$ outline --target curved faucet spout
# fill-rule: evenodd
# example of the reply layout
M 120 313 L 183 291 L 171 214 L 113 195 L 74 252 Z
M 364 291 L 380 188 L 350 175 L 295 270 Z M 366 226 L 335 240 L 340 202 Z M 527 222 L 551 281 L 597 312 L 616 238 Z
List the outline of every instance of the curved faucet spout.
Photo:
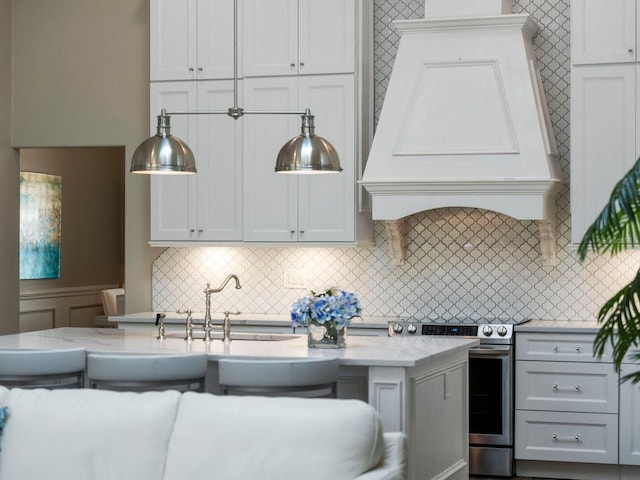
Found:
M 224 289 L 231 279 L 235 279 L 235 288 L 240 290 L 241 286 L 240 281 L 236 274 L 229 274 L 218 288 L 211 288 L 208 283 L 204 291 L 205 294 L 218 293 Z

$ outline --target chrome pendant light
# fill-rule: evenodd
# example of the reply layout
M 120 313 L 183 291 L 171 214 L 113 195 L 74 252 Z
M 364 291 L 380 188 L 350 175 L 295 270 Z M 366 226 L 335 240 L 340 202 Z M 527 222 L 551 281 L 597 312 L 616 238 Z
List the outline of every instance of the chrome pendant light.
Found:
M 334 147 L 325 139 L 315 135 L 314 117 L 308 108 L 302 116 L 301 134 L 293 138 L 283 146 L 278 155 L 276 163 L 275 171 L 279 173 L 300 174 L 335 173 L 342 171 L 337 153 Z
M 314 117 L 308 108 L 304 112 L 294 111 L 246 111 L 237 105 L 237 87 L 238 83 L 237 68 L 237 0 L 234 0 L 234 106 L 222 111 L 167 112 L 163 109 L 158 117 L 157 134 L 143 142 L 134 152 L 129 172 L 145 174 L 192 174 L 197 172 L 194 155 L 186 143 L 170 134 L 170 115 L 204 115 L 225 114 L 236 120 L 246 114 L 301 114 L 302 122 L 301 134 L 290 140 L 283 146 L 278 155 L 275 169 L 276 173 L 302 174 L 325 173 L 336 173 L 342 171 L 336 150 L 328 141 L 314 134 Z
M 132 173 L 155 174 L 192 174 L 197 172 L 193 151 L 182 140 L 170 134 L 170 118 L 164 109 L 158 117 L 157 134 L 149 138 L 137 147 L 133 155 L 130 169 Z

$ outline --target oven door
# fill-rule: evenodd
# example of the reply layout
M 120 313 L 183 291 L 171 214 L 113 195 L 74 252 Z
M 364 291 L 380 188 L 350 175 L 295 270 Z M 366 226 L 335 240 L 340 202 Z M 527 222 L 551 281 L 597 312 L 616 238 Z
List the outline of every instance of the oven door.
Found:
M 469 357 L 469 441 L 470 445 L 511 446 L 513 441 L 513 350 L 511 345 L 482 345 L 470 350 Z

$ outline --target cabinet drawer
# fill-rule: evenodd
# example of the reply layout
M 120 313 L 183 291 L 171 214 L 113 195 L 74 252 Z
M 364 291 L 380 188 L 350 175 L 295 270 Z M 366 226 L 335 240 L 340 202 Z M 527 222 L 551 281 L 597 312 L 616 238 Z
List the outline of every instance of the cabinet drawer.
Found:
M 516 409 L 576 412 L 617 413 L 618 407 L 618 376 L 611 364 L 602 363 L 542 362 L 521 360 L 516 362 Z
M 515 416 L 515 459 L 594 463 L 617 463 L 618 459 L 617 445 L 618 439 L 618 416 L 614 414 L 596 414 L 553 412 L 545 412 L 518 410 Z
M 572 361 L 591 362 L 595 362 L 599 361 L 593 355 L 593 342 L 595 338 L 595 334 L 562 334 L 540 333 L 518 333 L 516 336 L 516 358 L 524 360 Z M 611 362 L 610 350 L 608 347 L 600 361 L 602 362 Z

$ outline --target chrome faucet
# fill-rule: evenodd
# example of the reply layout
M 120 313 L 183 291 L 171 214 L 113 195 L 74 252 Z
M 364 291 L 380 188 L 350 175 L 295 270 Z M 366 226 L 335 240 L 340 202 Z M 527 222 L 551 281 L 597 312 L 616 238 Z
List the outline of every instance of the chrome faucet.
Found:
M 241 286 L 238 276 L 234 274 L 229 274 L 218 288 L 211 288 L 209 282 L 203 292 L 205 295 L 205 314 L 203 330 L 204 328 L 204 341 L 209 341 L 213 340 L 211 334 L 214 327 L 211 312 L 211 294 L 220 292 L 224 289 L 231 279 L 235 279 L 235 288 L 240 290 Z

